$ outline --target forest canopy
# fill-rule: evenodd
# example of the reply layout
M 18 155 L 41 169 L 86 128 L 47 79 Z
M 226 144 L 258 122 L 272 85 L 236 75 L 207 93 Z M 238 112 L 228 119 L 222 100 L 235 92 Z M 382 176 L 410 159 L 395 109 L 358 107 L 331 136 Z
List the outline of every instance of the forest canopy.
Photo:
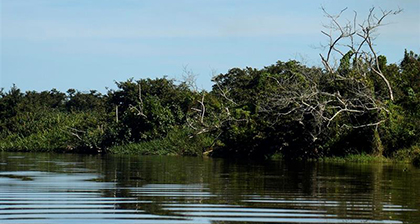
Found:
M 31 91 L 23 92 L 14 85 L 9 91 L 0 90 L 0 150 L 33 151 L 94 152 L 197 155 L 208 154 L 216 156 L 266 157 L 275 153 L 294 158 L 311 158 L 325 156 L 336 156 L 362 152 L 388 156 L 392 156 L 397 150 L 417 147 L 420 142 L 420 57 L 415 53 L 406 51 L 400 64 L 387 64 L 385 56 L 380 56 L 380 69 L 392 87 L 394 100 L 390 99 L 386 83 L 372 72 L 361 75 L 343 59 L 336 74 L 322 68 L 308 67 L 296 61 L 280 62 L 260 69 L 250 68 L 234 68 L 213 78 L 214 85 L 211 91 L 197 90 L 186 81 L 178 83 L 167 78 L 128 80 L 116 83 L 117 88 L 105 94 L 96 91 L 80 92 L 70 88 L 65 94 L 54 89 L 40 92 Z

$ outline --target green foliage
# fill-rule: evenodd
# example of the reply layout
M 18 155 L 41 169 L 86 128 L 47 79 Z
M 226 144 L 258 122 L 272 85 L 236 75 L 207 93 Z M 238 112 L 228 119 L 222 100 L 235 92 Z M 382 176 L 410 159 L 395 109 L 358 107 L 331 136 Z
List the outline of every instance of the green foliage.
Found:
M 378 56 L 379 67 L 392 86 L 395 97 L 393 102 L 389 101 L 388 90 L 382 79 L 371 70 L 368 65 L 357 62 L 353 52 L 349 51 L 342 58 L 336 72 L 331 72 L 315 67 L 308 67 L 296 61 L 280 62 L 260 69 L 250 68 L 234 68 L 213 78 L 215 84 L 210 92 L 190 89 L 187 82 L 178 84 L 168 78 L 129 80 L 116 83 L 116 89 L 104 94 L 94 91 L 80 92 L 70 88 L 65 94 L 55 90 L 38 92 L 30 91 L 23 93 L 15 85 L 8 91 L 0 90 L 0 150 L 43 151 L 132 153 L 162 155 L 166 154 L 200 156 L 206 153 L 213 156 L 267 158 L 273 155 L 280 155 L 285 158 L 313 158 L 375 153 L 379 156 L 401 157 L 406 151 L 395 152 L 402 148 L 410 149 L 407 156 L 418 162 L 417 146 L 420 142 L 420 57 L 412 52 L 405 52 L 404 58 L 400 64 L 387 64 L 385 56 Z
M 414 145 L 409 148 L 402 149 L 395 152 L 394 151 L 393 157 L 395 160 L 400 161 L 409 162 L 416 166 L 420 167 L 420 148 L 418 145 Z
M 193 136 L 190 130 L 183 128 L 176 128 L 171 130 L 166 137 L 157 139 L 153 139 L 149 141 L 143 141 L 141 142 L 128 144 L 115 146 L 109 149 L 109 153 L 120 154 L 129 154 L 152 155 L 178 155 L 197 156 L 202 155 L 205 148 L 209 147 L 212 143 L 212 138 L 207 135 L 203 135 Z
M 355 53 L 351 50 L 345 54 L 340 60 L 340 64 L 338 70 L 338 72 L 341 74 L 339 75 L 345 76 L 350 72 L 351 66 L 350 60 L 354 54 Z
M 69 89 L 67 92 L 68 96 L 68 100 L 65 105 L 66 109 L 69 111 L 88 111 L 103 110 L 105 109 L 104 100 L 102 94 L 101 94 L 94 90 L 92 90 L 88 93 L 84 93 L 77 91 L 73 89 Z
M 327 162 L 342 163 L 348 162 L 359 163 L 380 163 L 391 162 L 391 160 L 385 157 L 380 156 L 376 156 L 364 153 L 360 153 L 362 154 L 349 154 L 345 156 L 341 157 L 325 157 L 318 159 L 321 161 Z
M 102 138 L 104 131 L 105 122 L 100 120 L 98 115 L 93 113 L 67 113 L 53 110 L 51 111 L 38 111 L 30 113 L 20 114 L 14 118 L 17 124 L 14 130 L 9 132 L 7 136 L 0 141 L 0 150 L 33 151 L 69 151 L 82 149 L 90 151 L 100 149 Z
M 383 140 L 385 151 L 385 155 L 392 156 L 397 149 L 408 148 L 419 143 L 420 141 L 420 57 L 412 52 L 408 52 L 406 51 L 403 59 L 399 67 L 396 65 L 391 65 L 386 67 L 387 74 L 390 78 L 391 82 L 394 87 L 396 99 L 394 103 L 389 104 L 390 115 L 385 125 L 381 127 L 380 132 Z
M 223 90 L 228 90 L 232 93 L 228 96 L 233 103 L 229 108 L 234 119 L 223 124 L 220 138 L 223 144 L 213 155 L 217 155 L 262 157 L 276 153 L 280 153 L 286 157 L 310 158 L 322 156 L 344 155 L 358 153 L 375 153 L 379 155 L 391 155 L 393 151 L 419 142 L 418 131 L 420 118 L 418 114 L 419 108 L 417 89 L 420 78 L 418 74 L 419 62 L 418 56 L 407 52 L 399 70 L 397 65 L 387 65 L 385 56 L 378 56 L 379 67 L 392 82 L 391 76 L 398 76 L 400 80 L 412 80 L 398 85 L 393 80 L 394 92 L 402 92 L 401 87 L 407 88 L 406 94 L 400 94 L 399 98 L 405 99 L 393 103 L 385 101 L 388 97 L 388 89 L 381 78 L 359 62 L 355 68 L 351 61 L 354 52 L 350 51 L 340 60 L 340 65 L 337 72 L 339 76 L 313 68 L 306 67 L 295 61 L 283 62 L 258 70 L 249 68 L 243 69 L 232 69 L 226 74 L 222 74 L 214 78 L 217 84 L 213 86 L 213 92 L 221 94 Z M 354 113 L 345 112 L 341 113 L 330 122 L 322 122 L 328 117 L 332 117 L 344 103 L 336 100 L 334 96 L 353 102 L 360 105 L 354 107 L 354 111 L 362 111 Z M 318 102 L 327 102 L 328 108 L 316 108 L 323 106 Z M 374 121 L 386 121 L 373 125 L 364 125 L 374 123 Z M 310 89 L 315 85 L 317 89 L 313 91 L 305 91 Z M 381 110 L 369 109 L 371 107 L 385 108 Z M 225 105 L 230 102 L 222 98 Z M 309 110 L 320 111 L 312 114 Z M 236 122 L 243 119 L 247 122 Z M 317 113 L 324 113 L 320 117 Z M 325 95 L 319 94 L 322 90 Z

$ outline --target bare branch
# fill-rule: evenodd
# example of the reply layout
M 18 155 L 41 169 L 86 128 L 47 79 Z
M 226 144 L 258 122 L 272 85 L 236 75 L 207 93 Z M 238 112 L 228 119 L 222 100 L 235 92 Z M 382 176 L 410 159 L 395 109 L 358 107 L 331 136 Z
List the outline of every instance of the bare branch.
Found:
M 353 21 L 342 24 L 338 21 L 347 8 L 342 10 L 336 15 L 331 15 L 323 7 L 322 9 L 326 17 L 330 20 L 331 24 L 329 32 L 321 31 L 328 39 L 329 43 L 327 47 L 328 49 L 325 55 L 320 55 L 322 64 L 328 72 L 339 75 L 337 71 L 337 67 L 331 65 L 331 59 L 336 53 L 339 57 L 343 57 L 345 52 L 349 51 L 353 52 L 353 67 L 359 71 L 361 76 L 365 76 L 369 71 L 381 78 L 387 87 L 389 98 L 392 102 L 394 99 L 392 88 L 388 80 L 381 70 L 376 49 L 375 51 L 373 40 L 376 38 L 373 35 L 377 28 L 381 26 L 385 18 L 391 15 L 396 15 L 403 11 L 401 9 L 395 10 L 381 10 L 381 15 L 377 16 L 375 13 L 375 7 L 370 8 L 366 19 L 360 23 L 357 22 L 357 12 L 354 12 Z
M 182 73 L 183 82 L 190 88 L 195 92 L 197 92 L 199 91 L 196 83 L 197 78 L 197 74 L 196 74 L 191 70 L 189 70 L 187 65 L 185 66 L 183 66 L 183 75 Z

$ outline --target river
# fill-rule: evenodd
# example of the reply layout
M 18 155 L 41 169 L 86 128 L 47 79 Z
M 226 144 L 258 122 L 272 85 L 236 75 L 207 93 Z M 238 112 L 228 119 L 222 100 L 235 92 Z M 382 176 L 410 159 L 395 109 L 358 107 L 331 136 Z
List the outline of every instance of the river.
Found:
M 420 223 L 420 170 L 406 164 L 370 164 L 272 161 L 256 162 L 190 157 L 89 155 L 33 153 L 12 153 L 0 152 L 0 223 L 194 223 Z

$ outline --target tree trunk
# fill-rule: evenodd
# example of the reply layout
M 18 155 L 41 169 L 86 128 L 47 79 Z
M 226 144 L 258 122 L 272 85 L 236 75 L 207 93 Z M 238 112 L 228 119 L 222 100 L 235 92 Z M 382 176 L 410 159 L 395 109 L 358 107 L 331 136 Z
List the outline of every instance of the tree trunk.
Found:
M 372 143 L 373 149 L 373 154 L 378 157 L 383 156 L 384 150 L 380 137 L 379 133 L 377 129 L 374 130 L 374 131 Z

